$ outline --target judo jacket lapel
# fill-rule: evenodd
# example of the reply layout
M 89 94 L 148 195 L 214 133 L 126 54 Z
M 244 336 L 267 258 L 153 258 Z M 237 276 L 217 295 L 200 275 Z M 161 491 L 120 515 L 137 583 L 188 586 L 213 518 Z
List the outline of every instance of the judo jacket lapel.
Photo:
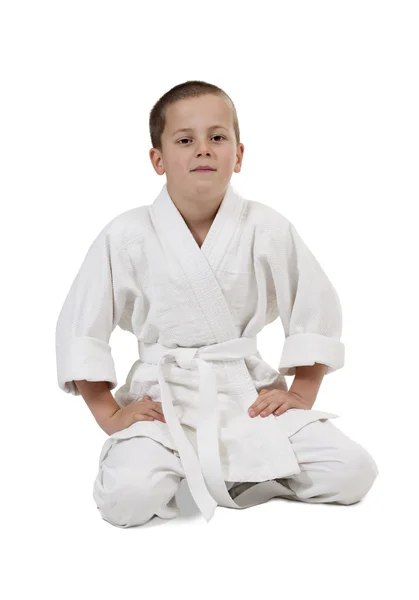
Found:
M 159 238 L 165 247 L 165 251 L 176 257 L 183 276 L 187 278 L 190 287 L 193 291 L 196 300 L 206 319 L 216 343 L 225 341 L 238 337 L 238 332 L 233 320 L 229 307 L 216 277 L 215 273 L 227 252 L 232 239 L 240 223 L 245 206 L 245 201 L 234 189 L 230 183 L 227 188 L 225 195 L 208 233 L 201 248 L 198 245 L 181 214 L 171 199 L 165 183 L 159 195 L 152 205 L 150 211 L 152 221 Z

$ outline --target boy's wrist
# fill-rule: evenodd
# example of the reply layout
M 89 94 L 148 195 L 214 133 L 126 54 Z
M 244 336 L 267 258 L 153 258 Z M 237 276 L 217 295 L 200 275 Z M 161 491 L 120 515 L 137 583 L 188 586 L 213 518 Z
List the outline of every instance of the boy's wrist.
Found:
M 296 367 L 296 373 L 292 384 L 289 391 L 298 395 L 306 405 L 310 408 L 314 405 L 322 380 L 327 369 L 327 365 L 319 363 L 315 363 L 314 365 Z
M 110 419 L 120 408 L 120 407 L 115 400 L 110 390 L 107 382 L 89 382 L 85 380 L 77 380 L 75 383 L 99 426 L 106 432 L 109 427 Z

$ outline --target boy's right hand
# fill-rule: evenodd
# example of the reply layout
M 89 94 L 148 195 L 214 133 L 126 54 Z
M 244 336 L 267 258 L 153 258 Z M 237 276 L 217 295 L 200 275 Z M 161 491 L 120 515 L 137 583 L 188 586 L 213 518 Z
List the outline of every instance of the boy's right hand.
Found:
M 149 396 L 145 396 L 140 400 L 132 403 L 116 411 L 110 418 L 106 428 L 106 433 L 109 435 L 129 427 L 134 423 L 138 421 L 147 421 L 158 420 L 162 422 L 166 422 L 162 411 L 161 402 L 153 401 Z

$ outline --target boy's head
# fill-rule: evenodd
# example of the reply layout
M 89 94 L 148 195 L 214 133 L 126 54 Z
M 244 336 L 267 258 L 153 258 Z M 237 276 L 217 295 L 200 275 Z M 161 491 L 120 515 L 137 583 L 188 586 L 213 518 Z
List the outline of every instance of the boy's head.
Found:
M 240 172 L 244 148 L 240 140 L 239 124 L 234 104 L 226 93 L 215 85 L 200 81 L 188 81 L 172 88 L 159 99 L 151 111 L 149 122 L 151 140 L 153 147 L 150 151 L 150 158 L 155 171 L 160 175 L 166 173 L 168 189 L 177 195 L 193 197 L 197 195 L 223 196 L 233 172 Z M 193 170 L 202 165 L 212 167 L 215 171 L 199 172 Z

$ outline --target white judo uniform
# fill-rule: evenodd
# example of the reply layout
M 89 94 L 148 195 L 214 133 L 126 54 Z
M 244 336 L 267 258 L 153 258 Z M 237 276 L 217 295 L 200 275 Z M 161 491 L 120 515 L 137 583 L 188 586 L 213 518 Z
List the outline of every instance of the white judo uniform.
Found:
M 56 328 L 57 385 L 65 392 L 80 396 L 73 380 L 108 381 L 111 391 L 118 385 L 109 339 L 116 326 L 133 333 L 138 341 L 139 359 L 134 362 L 123 385 L 114 392 L 115 400 L 121 408 L 146 396 L 161 402 L 166 422 L 141 420 L 107 438 L 99 458 L 99 470 L 94 486 L 94 497 L 103 518 L 118 526 L 126 527 L 144 523 L 154 515 L 172 519 L 178 512 L 174 496 L 180 481 L 185 477 L 195 502 L 208 522 L 218 505 L 242 509 L 282 495 L 306 501 L 352 503 L 366 495 L 379 471 L 367 450 L 343 434 L 329 420 L 339 415 L 316 410 L 289 409 L 283 415 L 251 418 L 247 411 L 262 388 L 288 389 L 284 375 L 295 375 L 295 366 L 327 364 L 326 375 L 344 365 L 344 346 L 341 341 L 342 315 L 338 295 L 324 271 L 288 219 L 267 205 L 243 198 L 230 183 L 201 249 L 164 186 L 152 204 L 125 211 L 105 226 L 90 247 L 61 309 Z M 265 326 L 280 317 L 286 337 L 278 370 L 265 363 L 257 349 L 256 336 Z M 310 471 L 302 465 L 324 465 Z

